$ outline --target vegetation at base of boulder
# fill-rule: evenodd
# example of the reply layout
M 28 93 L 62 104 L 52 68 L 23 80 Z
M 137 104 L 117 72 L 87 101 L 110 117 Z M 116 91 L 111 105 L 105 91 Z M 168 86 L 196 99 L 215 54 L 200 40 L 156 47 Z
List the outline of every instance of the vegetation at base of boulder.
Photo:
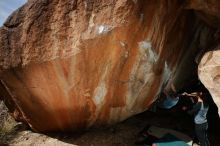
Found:
M 11 132 L 17 123 L 8 112 L 8 110 L 5 105 L 3 101 L 0 101 L 0 139 L 6 135 L 6 134 Z

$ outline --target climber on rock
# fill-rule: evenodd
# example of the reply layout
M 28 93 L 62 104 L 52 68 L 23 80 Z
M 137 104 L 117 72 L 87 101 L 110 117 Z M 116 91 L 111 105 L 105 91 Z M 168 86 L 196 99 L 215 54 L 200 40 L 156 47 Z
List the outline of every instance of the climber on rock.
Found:
M 210 146 L 209 141 L 207 135 L 208 124 L 207 119 L 207 114 L 209 107 L 208 100 L 206 94 L 202 92 L 196 92 L 189 94 L 185 92 L 181 95 L 191 96 L 192 97 L 196 97 L 198 100 L 198 102 L 194 105 L 192 109 L 188 110 L 186 106 L 182 107 L 183 110 L 186 111 L 187 111 L 187 113 L 194 116 L 195 130 L 196 135 L 201 145 L 202 146 Z
M 177 93 L 176 95 L 176 90 L 174 85 L 173 84 L 172 82 L 171 85 L 169 87 L 171 88 L 167 89 L 169 88 L 166 88 L 158 95 L 157 100 L 153 103 L 149 109 L 149 111 L 156 112 L 157 110 L 157 108 L 164 109 L 170 109 L 174 107 L 178 102 L 179 101 L 179 97 Z
M 173 83 L 171 83 L 171 89 L 168 93 L 168 90 L 165 89 L 163 92 L 165 96 L 165 97 L 158 105 L 159 108 L 166 109 L 170 109 L 175 106 L 178 102 L 180 98 L 179 97 L 179 96 L 176 91 L 175 87 Z

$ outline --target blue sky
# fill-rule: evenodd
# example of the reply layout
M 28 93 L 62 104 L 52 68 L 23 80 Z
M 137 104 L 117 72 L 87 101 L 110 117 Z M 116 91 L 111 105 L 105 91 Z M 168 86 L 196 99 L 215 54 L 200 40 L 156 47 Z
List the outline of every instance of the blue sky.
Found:
M 6 20 L 9 15 L 15 10 L 24 4 L 27 0 L 0 0 L 0 25 L 1 27 Z

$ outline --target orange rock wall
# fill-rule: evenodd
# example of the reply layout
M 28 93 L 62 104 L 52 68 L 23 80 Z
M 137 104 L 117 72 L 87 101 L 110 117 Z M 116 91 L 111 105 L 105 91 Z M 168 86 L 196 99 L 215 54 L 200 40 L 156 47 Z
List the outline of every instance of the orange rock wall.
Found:
M 98 0 L 83 1 L 63 0 L 34 0 L 29 2 L 23 7 L 10 16 L 4 25 L 0 30 L 0 59 L 1 57 L 0 67 L 3 72 L 1 78 L 1 88 L 2 94 L 7 100 L 15 118 L 23 121 L 29 124 L 31 128 L 37 131 L 70 130 L 85 128 L 95 125 L 106 124 L 111 124 L 125 119 L 131 116 L 146 110 L 167 82 L 175 82 L 178 89 L 193 73 L 189 72 L 195 68 L 187 65 L 193 62 L 197 52 L 201 33 L 207 31 L 208 26 L 196 17 L 193 10 L 185 8 L 185 4 L 181 1 L 175 0 L 122 0 L 118 1 Z

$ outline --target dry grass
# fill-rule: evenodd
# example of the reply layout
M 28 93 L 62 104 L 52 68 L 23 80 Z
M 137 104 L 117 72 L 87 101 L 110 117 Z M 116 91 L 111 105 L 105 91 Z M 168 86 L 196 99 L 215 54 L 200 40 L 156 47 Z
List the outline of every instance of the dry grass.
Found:
M 3 102 L 4 101 L 0 101 L 0 138 L 1 138 L 8 133 L 12 131 L 16 124 L 16 121 L 12 118 L 8 112 L 8 110 Z

